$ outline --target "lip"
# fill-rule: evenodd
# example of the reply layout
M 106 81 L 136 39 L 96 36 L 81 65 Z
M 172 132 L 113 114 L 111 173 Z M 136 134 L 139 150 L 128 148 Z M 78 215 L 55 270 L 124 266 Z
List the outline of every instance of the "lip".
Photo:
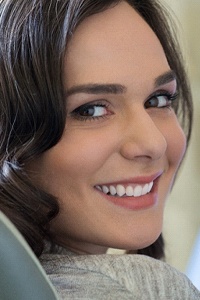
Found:
M 104 185 L 108 186 L 109 185 L 115 185 L 122 184 L 126 186 L 126 185 L 131 184 L 142 184 L 151 183 L 149 182 L 154 181 L 162 175 L 163 171 L 160 171 L 152 175 L 146 176 L 140 176 L 133 178 L 126 179 L 122 180 L 118 180 L 113 182 L 109 182 L 97 184 L 95 186 L 101 185 L 100 186 Z
M 158 201 L 158 183 L 163 171 L 161 171 L 149 176 L 140 176 L 135 178 L 117 181 L 107 183 L 98 185 L 114 185 L 121 184 L 125 186 L 129 184 L 141 184 L 150 183 L 151 181 L 155 182 L 152 189 L 148 194 L 137 197 L 125 197 L 113 196 L 106 194 L 105 194 L 101 191 L 97 189 L 95 190 L 99 193 L 108 201 L 113 204 L 122 208 L 130 210 L 142 210 L 150 208 L 156 205 Z

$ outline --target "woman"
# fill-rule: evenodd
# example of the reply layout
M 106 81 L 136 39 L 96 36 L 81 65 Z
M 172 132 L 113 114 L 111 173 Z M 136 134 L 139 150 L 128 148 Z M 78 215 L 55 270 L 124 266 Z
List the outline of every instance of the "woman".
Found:
M 50 242 L 54 249 L 49 252 L 60 252 L 74 255 L 81 254 L 104 254 L 109 247 L 124 249 L 130 253 L 141 253 L 158 259 L 164 256 L 163 241 L 161 235 L 164 205 L 185 152 L 191 131 L 192 107 L 190 90 L 177 42 L 173 37 L 164 11 L 156 1 L 79 1 L 9 0 L 1 2 L 1 56 L 0 60 L 1 84 L 1 208 L 9 217 L 22 233 L 31 246 L 36 255 L 40 256 Z M 57 256 L 51 255 L 40 258 L 47 271 L 55 257 L 58 263 Z M 83 255 L 88 266 L 91 257 Z

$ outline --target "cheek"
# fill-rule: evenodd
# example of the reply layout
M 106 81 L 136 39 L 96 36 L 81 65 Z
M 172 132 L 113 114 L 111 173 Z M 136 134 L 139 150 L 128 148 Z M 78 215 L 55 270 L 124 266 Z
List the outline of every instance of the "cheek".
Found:
M 174 124 L 171 127 L 170 131 L 167 132 L 166 137 L 168 147 L 167 150 L 167 155 L 168 161 L 170 166 L 174 167 L 177 170 L 184 156 L 186 149 L 186 138 L 184 133 L 177 120 L 174 120 Z
M 76 179 L 84 177 L 95 172 L 100 169 L 112 152 L 114 141 L 110 140 L 109 137 L 112 136 L 108 133 L 102 132 L 88 132 L 84 135 L 84 130 L 80 130 L 80 134 L 77 129 L 75 135 L 72 130 L 69 134 L 67 132 L 58 144 L 54 148 L 49 155 L 49 161 L 54 161 L 54 167 L 58 170 L 62 172 L 67 172 L 70 177 L 76 177 Z

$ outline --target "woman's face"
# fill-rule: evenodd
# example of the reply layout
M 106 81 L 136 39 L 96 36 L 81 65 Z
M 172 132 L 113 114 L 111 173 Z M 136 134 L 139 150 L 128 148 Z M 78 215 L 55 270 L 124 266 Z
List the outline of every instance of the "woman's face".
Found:
M 185 137 L 180 127 L 175 114 L 170 105 L 174 100 L 176 92 L 176 82 L 175 75 L 169 66 L 162 48 L 157 37 L 141 17 L 124 1 L 114 7 L 88 18 L 79 25 L 68 46 L 65 58 L 64 75 L 64 83 L 66 91 L 66 104 L 67 110 L 66 125 L 62 138 L 56 145 L 32 162 L 31 168 L 33 179 L 40 187 L 57 197 L 60 205 L 60 213 L 51 224 L 57 242 L 66 247 L 71 248 L 78 252 L 100 253 L 105 252 L 108 247 L 127 249 L 137 249 L 146 247 L 157 239 L 162 229 L 163 213 L 166 198 L 171 188 L 175 175 L 183 156 L 185 149 Z

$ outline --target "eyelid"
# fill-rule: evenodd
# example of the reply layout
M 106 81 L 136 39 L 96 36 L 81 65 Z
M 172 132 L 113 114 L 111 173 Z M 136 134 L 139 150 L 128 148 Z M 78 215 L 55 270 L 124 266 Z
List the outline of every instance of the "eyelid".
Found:
M 163 96 L 167 97 L 169 101 L 173 102 L 173 101 L 177 100 L 178 96 L 179 95 L 178 90 L 176 90 L 172 92 L 167 89 L 164 90 L 163 88 L 162 90 L 158 90 L 150 95 L 144 102 L 144 106 L 145 104 L 145 103 L 152 99 L 152 98 L 157 97 Z
M 144 107 L 147 109 L 152 108 L 159 108 L 159 109 L 163 108 L 167 108 L 174 107 L 172 102 L 176 100 L 178 96 L 178 92 L 177 91 L 172 93 L 168 91 L 164 90 L 166 91 L 161 90 L 163 91 L 157 91 L 150 96 L 148 98 L 144 103 Z M 152 99 L 157 99 L 158 103 L 156 104 L 158 105 L 151 105 L 154 104 L 149 102 L 154 100 Z M 165 98 L 165 100 L 163 103 L 163 98 Z M 160 100 L 161 100 L 161 103 L 159 103 Z M 158 98 L 162 98 L 160 99 Z
M 93 100 L 90 101 L 84 100 L 82 104 L 81 103 L 73 108 L 69 110 L 68 108 L 68 114 L 70 114 L 79 109 L 82 108 L 90 106 L 100 105 L 105 106 L 109 105 L 109 103 L 106 99 L 102 98 Z
M 174 97 L 176 96 L 177 98 L 178 94 L 178 90 L 176 88 L 175 92 L 173 89 L 173 91 L 169 89 L 159 89 L 161 90 L 157 90 L 151 94 L 149 96 L 145 101 L 146 101 L 152 98 L 152 97 L 165 95 L 168 96 Z
M 80 105 L 70 112 L 68 115 L 75 119 L 82 121 L 86 121 L 91 120 L 89 121 L 96 120 L 97 120 L 105 118 L 112 114 L 112 111 L 110 111 L 110 114 L 109 111 L 110 103 L 107 100 L 103 99 L 95 100 L 87 102 L 81 105 Z M 83 116 L 80 114 L 79 114 L 81 110 L 87 109 L 91 107 L 96 107 L 94 106 L 101 107 L 105 108 L 108 112 L 107 114 L 105 114 L 98 116 Z

